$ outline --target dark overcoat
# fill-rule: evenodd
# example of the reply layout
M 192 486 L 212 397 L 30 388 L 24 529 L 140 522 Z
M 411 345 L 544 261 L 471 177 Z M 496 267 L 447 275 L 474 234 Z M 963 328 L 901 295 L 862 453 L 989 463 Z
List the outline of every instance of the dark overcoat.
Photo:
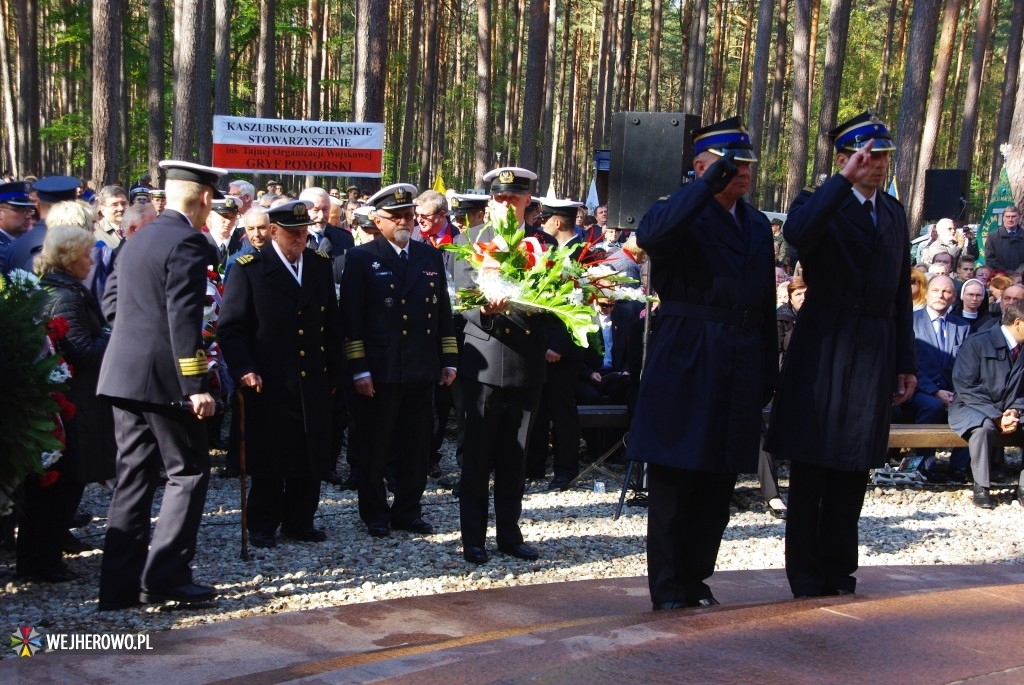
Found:
M 662 300 L 641 380 L 628 448 L 629 459 L 678 468 L 719 473 L 748 473 L 756 470 L 761 429 L 760 412 L 774 388 L 778 374 L 773 243 L 769 221 L 763 214 L 741 200 L 736 205 L 736 219 L 716 200 L 710 187 L 700 178 L 650 208 L 637 229 L 637 243 L 650 255 L 652 285 Z
M 996 270 L 1010 271 L 1015 270 L 1024 262 L 1024 229 L 1019 228 L 1012 236 L 1005 227 L 1000 227 L 995 231 L 989 234 L 985 243 L 985 264 Z
M 956 395 L 949 411 L 949 425 L 953 431 L 966 438 L 972 430 L 982 425 L 987 418 L 995 419 L 997 426 L 1003 411 L 1013 408 L 1024 414 L 1024 362 L 1019 357 L 1015 364 L 1011 363 L 1009 349 L 1001 327 L 997 325 L 985 331 L 969 337 L 960 348 L 953 369 L 953 384 Z
M 110 336 L 96 300 L 81 282 L 62 272 L 52 272 L 43 276 L 39 284 L 49 292 L 47 318 L 62 317 L 69 323 L 69 331 L 57 344 L 58 350 L 74 370 L 66 397 L 76 406 L 73 418 L 64 422 L 67 441 L 66 456 L 74 461 L 79 479 L 85 484 L 115 478 L 116 448 L 112 412 L 109 402 L 96 394 L 100 369 Z
M 807 287 L 806 300 L 800 310 L 783 366 L 779 392 L 774 403 L 768 449 L 778 457 L 845 471 L 860 471 L 881 466 L 885 460 L 894 391 L 899 373 L 913 374 L 917 371 L 910 291 L 910 259 L 906 214 L 896 198 L 876 191 L 878 223 L 876 227 L 868 210 L 856 200 L 850 181 L 837 174 L 817 189 L 803 189 L 792 205 L 783 231 L 787 242 L 797 250 Z
M 392 245 L 381 235 L 373 241 L 348 251 L 341 286 L 341 310 L 345 336 L 345 356 L 350 374 L 370 372 L 374 383 L 395 383 L 438 382 L 442 367 L 456 368 L 458 357 L 453 318 L 442 257 L 439 251 L 429 245 L 410 240 L 408 247 L 409 258 L 404 277 L 401 261 Z
M 207 284 L 207 265 L 215 263 L 216 254 L 202 233 L 180 212 L 168 209 L 124 243 L 104 292 L 103 313 L 114 326 L 101 369 L 97 392 L 105 396 L 164 405 L 207 391 L 207 362 L 202 334 Z
M 218 337 L 230 372 L 237 385 L 245 374 L 257 373 L 264 381 L 261 393 L 245 392 L 247 469 L 256 476 L 282 477 L 305 472 L 291 460 L 297 446 L 304 444 L 311 474 L 318 480 L 329 470 L 331 451 L 332 390 L 338 387 L 341 339 L 330 257 L 325 253 L 307 249 L 303 251 L 302 286 L 270 243 L 259 252 L 238 258 L 226 286 L 218 324 Z

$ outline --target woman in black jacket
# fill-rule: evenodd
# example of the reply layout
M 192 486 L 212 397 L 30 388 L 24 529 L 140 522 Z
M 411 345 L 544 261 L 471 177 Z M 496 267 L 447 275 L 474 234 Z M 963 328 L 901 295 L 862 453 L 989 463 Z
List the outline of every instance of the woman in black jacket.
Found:
M 42 316 L 48 320 L 61 316 L 68 323 L 68 333 L 56 343 L 58 351 L 74 370 L 66 397 L 75 407 L 73 416 L 64 420 L 66 443 L 62 456 L 51 469 L 59 474 L 55 482 L 45 486 L 36 477 L 29 477 L 25 484 L 25 502 L 17 543 L 17 576 L 47 582 L 64 582 L 77 577 L 63 562 L 62 555 L 72 517 L 77 509 L 86 483 L 113 478 L 116 452 L 110 406 L 96 396 L 98 373 L 109 336 L 98 303 L 82 283 L 91 269 L 94 241 L 91 232 L 79 225 L 50 225 L 40 255 L 36 257 L 35 270 L 41 277 L 39 285 L 49 292 L 48 305 Z

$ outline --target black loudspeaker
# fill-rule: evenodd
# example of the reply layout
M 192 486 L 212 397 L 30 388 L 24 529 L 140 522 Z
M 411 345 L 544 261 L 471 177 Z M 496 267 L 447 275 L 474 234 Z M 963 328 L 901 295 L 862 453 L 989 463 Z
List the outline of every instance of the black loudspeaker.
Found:
M 970 176 L 968 170 L 956 169 L 928 169 L 925 173 L 924 220 L 938 220 L 944 218 L 949 218 L 959 222 L 967 221 L 967 205 L 969 200 L 970 184 Z
M 700 117 L 678 113 L 620 112 L 612 114 L 612 133 L 611 164 L 608 187 L 608 225 L 627 230 L 634 230 L 650 206 L 661 197 L 670 195 L 685 181 L 687 173 L 692 169 L 693 151 L 691 132 L 700 126 Z

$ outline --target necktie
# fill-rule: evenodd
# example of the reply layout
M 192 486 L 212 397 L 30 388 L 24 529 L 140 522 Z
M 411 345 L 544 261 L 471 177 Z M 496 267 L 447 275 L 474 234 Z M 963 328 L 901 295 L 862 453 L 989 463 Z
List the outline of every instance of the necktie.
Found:
M 945 351 L 944 320 L 941 316 L 933 320 L 937 340 L 939 344 L 939 349 Z
M 872 224 L 876 226 L 875 212 L 874 214 L 873 202 L 869 199 L 870 200 L 865 200 L 863 204 L 865 208 L 868 212 L 871 218 Z
M 1020 353 L 1021 346 L 1017 344 L 1010 352 L 1011 366 L 1015 364 Z
M 299 271 L 299 267 L 297 263 L 295 264 L 290 264 L 296 276 L 298 276 Z
M 400 262 L 401 263 L 400 270 L 400 276 L 404 279 L 407 271 L 408 263 L 408 254 L 405 250 L 401 250 L 399 254 Z

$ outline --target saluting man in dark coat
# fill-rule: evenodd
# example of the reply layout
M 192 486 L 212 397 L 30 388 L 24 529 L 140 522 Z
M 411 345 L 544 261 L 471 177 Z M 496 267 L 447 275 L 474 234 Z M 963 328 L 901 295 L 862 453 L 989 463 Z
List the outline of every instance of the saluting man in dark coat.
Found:
M 786 568 L 792 591 L 798 597 L 854 592 L 858 554 L 858 522 L 869 470 L 885 463 L 892 405 L 905 402 L 914 394 L 917 367 L 910 292 L 910 266 L 907 218 L 901 203 L 880 190 L 884 185 L 893 144 L 886 126 L 866 112 L 828 132 L 834 142 L 841 171 L 816 189 L 804 189 L 792 204 L 784 229 L 785 240 L 797 250 L 808 289 L 784 362 L 779 394 L 773 406 L 769 450 L 779 458 L 792 460 L 786 535 Z
M 705 581 L 713 573 L 737 475 L 757 469 L 762 407 L 769 401 L 778 377 L 775 309 L 774 246 L 768 219 L 741 198 L 748 191 L 755 154 L 738 116 L 693 132 L 695 180 L 650 208 L 637 229 L 637 243 L 650 255 L 652 284 L 661 301 L 630 432 L 628 458 L 649 463 L 648 568 L 654 610 L 717 604 Z
M 167 171 L 167 209 L 124 246 L 106 288 L 103 306 L 106 317 L 113 320 L 112 335 L 101 367 L 97 393 L 112 400 L 118 449 L 117 482 L 111 501 L 100 579 L 100 610 L 120 609 L 141 603 L 174 601 L 187 604 L 208 601 L 215 596 L 214 588 L 193 583 L 190 562 L 195 553 L 196 539 L 205 501 L 210 465 L 205 426 L 200 419 L 214 415 L 215 401 L 207 391 L 207 364 L 202 334 L 208 267 L 216 256 L 200 229 L 209 213 L 214 198 L 222 197 L 215 184 L 227 171 L 180 161 L 161 161 L 160 166 Z M 166 471 L 167 483 L 155 529 L 150 537 L 151 510 L 161 468 Z M 190 409 L 171 406 L 184 401 Z
M 320 496 L 320 482 L 331 462 L 331 436 L 332 396 L 337 386 L 340 357 L 340 335 L 330 256 L 306 247 L 306 227 L 312 223 L 308 215 L 308 201 L 296 200 L 268 210 L 271 241 L 257 253 L 240 257 L 226 288 L 217 331 L 228 366 L 239 387 L 256 389 L 245 396 L 246 469 L 252 478 L 249 500 L 248 523 L 253 546 L 272 547 L 276 545 L 275 533 L 280 524 L 282 535 L 293 539 L 320 542 L 327 536 L 312 524 Z
M 381 189 L 367 201 L 381 235 L 371 242 L 349 251 L 341 286 L 341 307 L 347 366 L 353 377 L 356 394 L 354 442 L 360 446 L 359 483 L 359 514 L 373 537 L 386 537 L 393 528 L 429 535 L 434 528 L 422 518 L 420 501 L 426 482 L 433 415 L 432 400 L 434 384 L 450 385 L 455 377 L 458 356 L 452 314 L 442 256 L 435 248 L 410 240 L 414 224 L 414 185 L 396 184 Z M 389 507 L 384 484 L 385 471 L 391 454 L 397 458 L 395 499 Z

